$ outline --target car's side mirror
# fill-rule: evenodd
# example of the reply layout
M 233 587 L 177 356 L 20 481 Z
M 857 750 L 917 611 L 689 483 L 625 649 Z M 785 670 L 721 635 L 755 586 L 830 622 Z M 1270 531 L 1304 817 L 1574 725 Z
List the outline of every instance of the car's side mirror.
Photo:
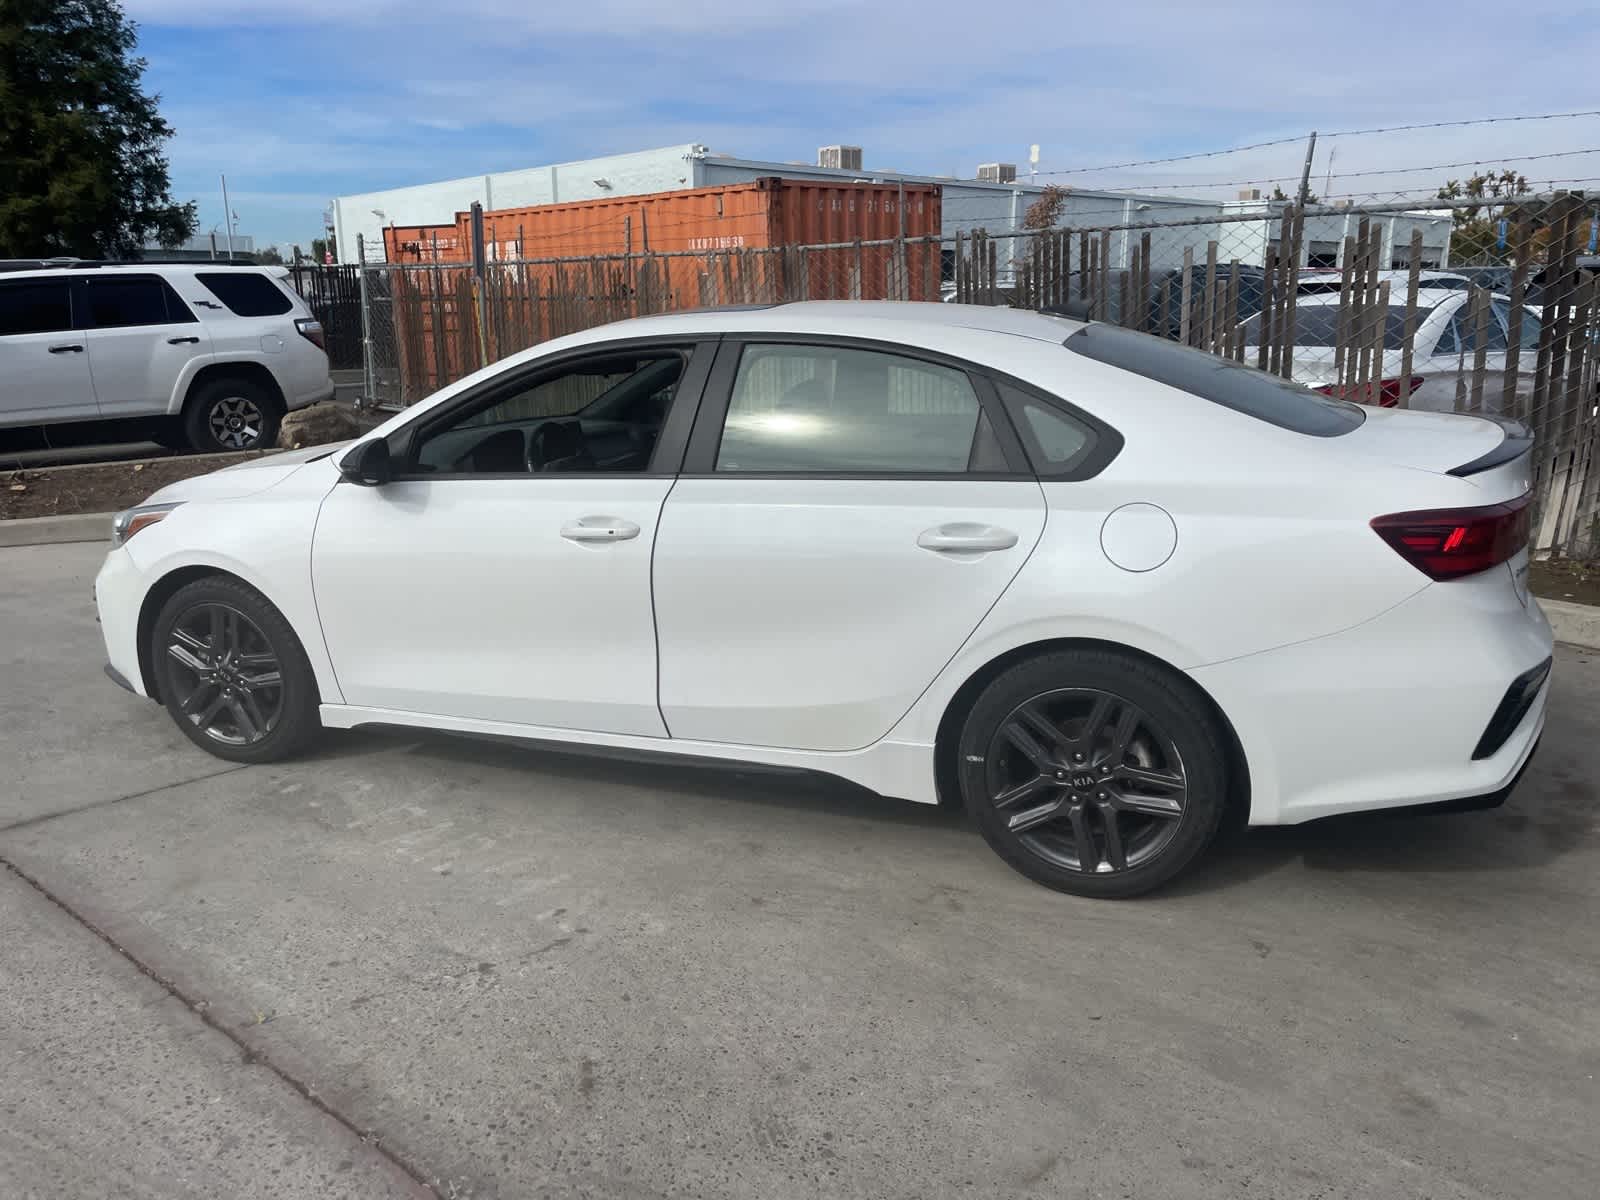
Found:
M 358 444 L 340 459 L 339 470 L 345 480 L 362 486 L 375 487 L 388 483 L 392 477 L 392 465 L 387 439 L 377 438 Z

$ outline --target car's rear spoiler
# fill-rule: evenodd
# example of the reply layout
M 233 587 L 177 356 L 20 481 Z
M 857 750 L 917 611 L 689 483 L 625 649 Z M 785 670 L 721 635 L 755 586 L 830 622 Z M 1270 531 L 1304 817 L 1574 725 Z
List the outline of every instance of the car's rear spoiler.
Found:
M 1534 438 L 1531 430 L 1523 422 L 1501 417 L 1473 414 L 1481 419 L 1499 425 L 1503 432 L 1503 439 L 1498 445 L 1479 457 L 1449 470 L 1448 475 L 1463 477 L 1486 471 L 1510 462 L 1531 451 Z

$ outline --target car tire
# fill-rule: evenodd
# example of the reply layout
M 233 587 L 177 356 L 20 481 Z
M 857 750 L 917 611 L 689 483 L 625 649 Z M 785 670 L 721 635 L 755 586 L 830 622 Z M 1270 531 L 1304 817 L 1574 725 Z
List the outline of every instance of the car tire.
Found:
M 256 590 L 229 576 L 210 576 L 182 586 L 164 604 L 154 624 L 150 653 L 162 701 L 178 727 L 199 746 L 220 758 L 243 763 L 258 763 L 288 758 L 306 749 L 320 732 L 319 691 L 301 642 L 284 616 Z
M 207 379 L 193 389 L 185 408 L 184 428 L 188 443 L 202 453 L 219 453 L 266 449 L 274 446 L 283 412 L 281 402 L 271 389 L 249 377 L 229 375 Z
M 1191 864 L 1214 839 L 1225 812 L 1229 784 L 1226 739 L 1204 698 L 1181 676 L 1147 659 L 1108 650 L 1085 648 L 1044 654 L 1006 669 L 981 691 L 960 730 L 956 760 L 965 807 L 990 845 L 1009 865 L 1030 879 L 1057 890 L 1095 898 L 1126 898 L 1158 888 Z

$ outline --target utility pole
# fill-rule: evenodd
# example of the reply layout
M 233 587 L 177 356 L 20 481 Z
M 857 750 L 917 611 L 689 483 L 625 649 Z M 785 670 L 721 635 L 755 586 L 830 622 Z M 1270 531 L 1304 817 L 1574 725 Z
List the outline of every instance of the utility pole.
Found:
M 221 180 L 221 187 L 227 231 L 227 256 L 229 264 L 233 263 L 234 253 L 233 228 L 232 215 L 227 190 L 225 174 L 219 176 Z
M 1297 199 L 1297 206 L 1302 210 L 1307 206 L 1309 194 L 1309 180 L 1317 137 L 1316 131 L 1310 132 Z

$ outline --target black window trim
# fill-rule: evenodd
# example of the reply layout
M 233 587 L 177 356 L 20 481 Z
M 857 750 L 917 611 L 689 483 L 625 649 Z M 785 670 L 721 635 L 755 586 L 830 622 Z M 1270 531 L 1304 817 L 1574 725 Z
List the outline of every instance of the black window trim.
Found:
M 1102 470 L 1121 449 L 1123 439 L 1117 431 L 1054 394 L 983 365 L 921 347 L 881 339 L 811 333 L 742 331 L 723 336 L 683 463 L 682 478 L 732 480 L 1050 481 L 1088 478 Z M 1005 472 L 939 471 L 900 472 L 892 471 L 716 471 L 715 463 L 740 359 L 746 346 L 753 344 L 810 346 L 881 353 L 960 371 L 967 377 L 1011 469 Z M 991 380 L 996 377 L 1083 423 L 1096 437 L 1096 447 L 1072 472 L 1044 475 L 1034 470 L 1011 418 Z
M 540 358 L 486 380 L 393 432 L 386 438 L 396 469 L 391 482 L 416 482 L 504 480 L 677 478 L 703 394 L 718 338 L 701 334 L 654 336 L 593 342 L 547 357 Z M 621 355 L 641 351 L 673 351 L 685 355 L 685 367 L 646 471 L 520 472 L 406 471 L 415 440 L 458 417 L 463 410 L 478 405 L 488 397 L 516 388 L 526 388 L 584 359 Z

